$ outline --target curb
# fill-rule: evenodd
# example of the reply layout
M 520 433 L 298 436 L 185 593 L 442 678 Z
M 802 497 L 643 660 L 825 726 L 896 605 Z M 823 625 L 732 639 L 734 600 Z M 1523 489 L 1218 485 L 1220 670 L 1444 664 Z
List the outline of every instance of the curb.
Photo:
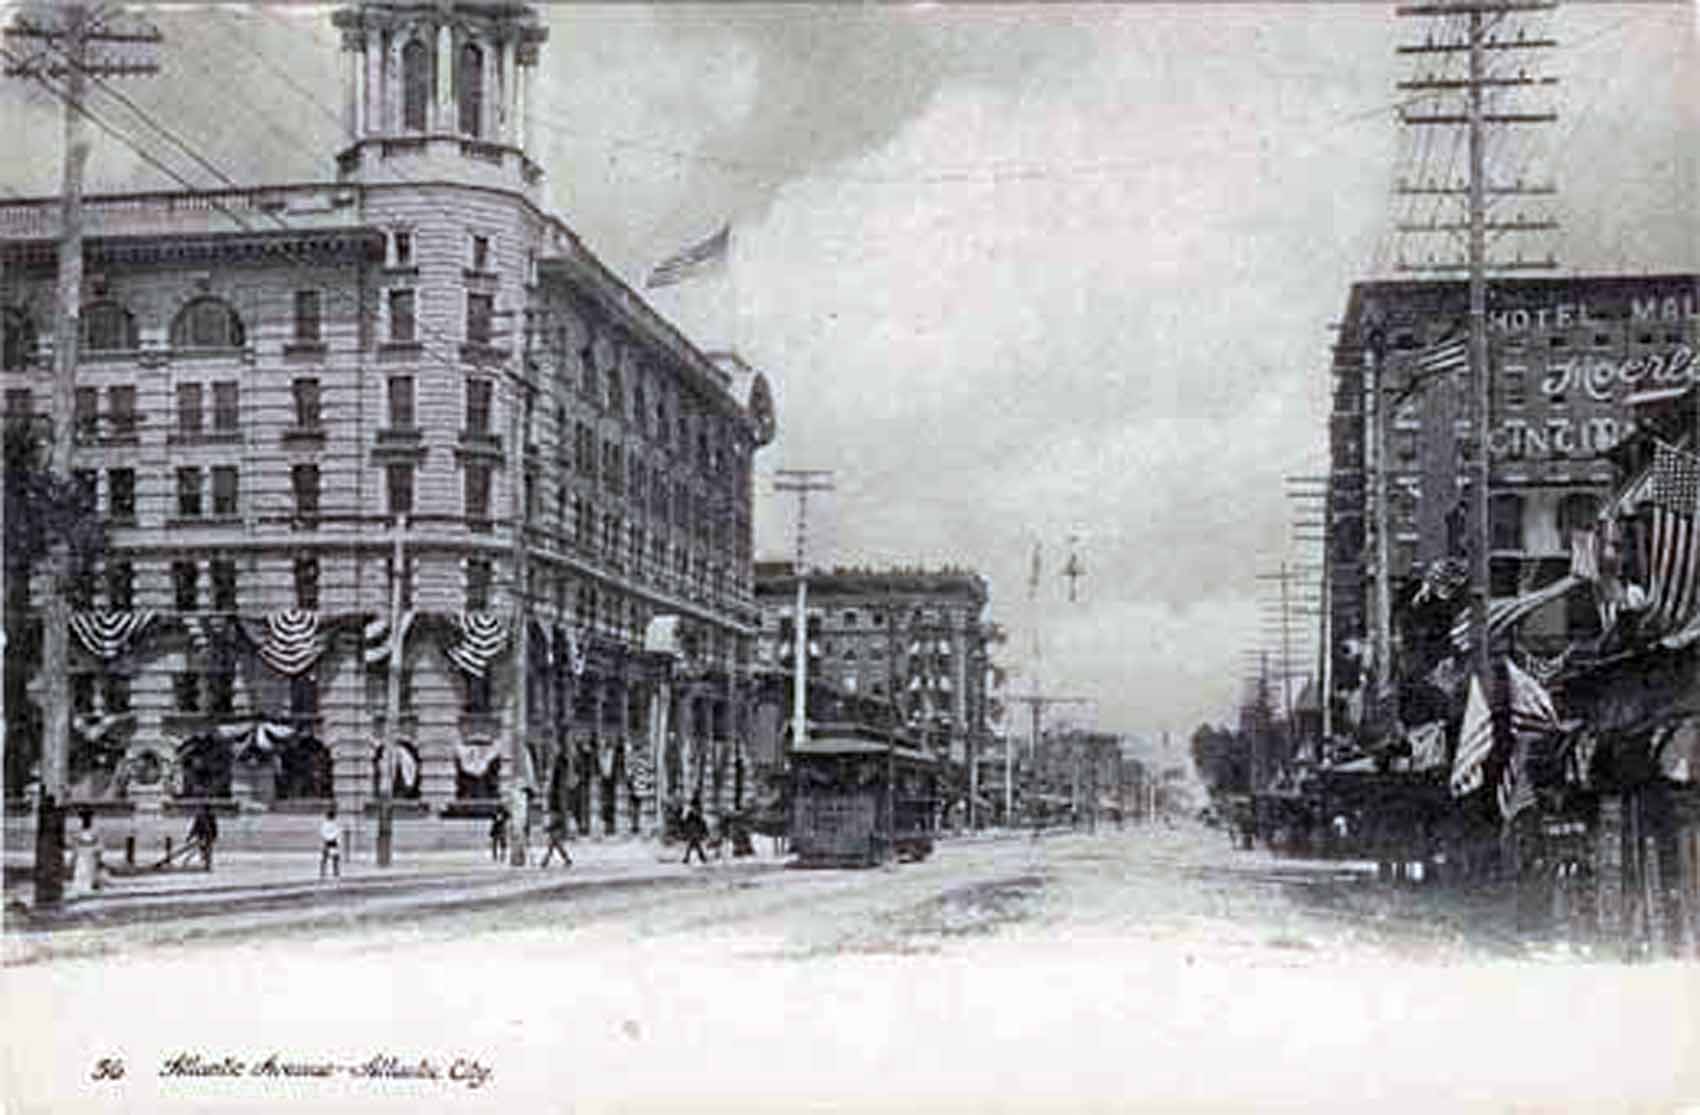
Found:
M 551 879 L 540 874 L 497 876 L 465 873 L 301 883 L 141 893 L 120 897 L 85 899 L 51 912 L 36 910 L 22 902 L 9 903 L 7 911 L 10 930 L 42 932 L 74 928 L 97 928 L 248 913 L 297 910 L 305 917 L 333 912 L 363 898 L 416 899 L 405 903 L 406 909 L 470 909 L 532 899 L 550 899 L 575 890 L 606 890 L 685 883 L 735 872 L 698 873 L 679 870 L 563 875 Z M 738 876 L 783 870 L 781 862 L 733 865 Z M 484 884 L 466 889 L 442 890 L 446 884 Z M 363 913 L 357 905 L 348 912 L 359 918 Z M 380 916 L 392 910 L 373 910 L 370 916 Z

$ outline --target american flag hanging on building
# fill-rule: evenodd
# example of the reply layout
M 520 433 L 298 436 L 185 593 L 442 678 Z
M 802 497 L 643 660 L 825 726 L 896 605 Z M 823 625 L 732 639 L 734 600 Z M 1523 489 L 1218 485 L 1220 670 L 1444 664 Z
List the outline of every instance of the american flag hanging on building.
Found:
M 1697 562 L 1700 558 L 1700 541 L 1695 537 L 1700 516 L 1700 458 L 1662 442 L 1657 445 L 1649 500 L 1651 508 L 1647 571 L 1650 591 L 1649 614 L 1657 630 L 1666 631 L 1680 627 L 1693 617 L 1700 594 L 1697 578 Z
M 1465 369 L 1468 365 L 1468 337 L 1442 339 L 1416 356 L 1413 367 L 1418 374 L 1438 374 Z

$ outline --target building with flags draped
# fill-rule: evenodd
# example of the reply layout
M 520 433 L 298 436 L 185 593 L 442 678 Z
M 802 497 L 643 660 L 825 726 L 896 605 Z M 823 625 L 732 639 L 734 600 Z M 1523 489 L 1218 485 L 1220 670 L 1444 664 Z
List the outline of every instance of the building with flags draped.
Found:
M 1644 275 L 1494 281 L 1488 301 L 1488 415 L 1481 431 L 1468 424 L 1467 287 L 1462 283 L 1363 283 L 1353 287 L 1335 353 L 1326 572 L 1337 696 L 1360 683 L 1344 649 L 1368 631 L 1375 513 L 1371 362 L 1381 374 L 1389 432 L 1380 463 L 1388 472 L 1397 712 L 1409 749 L 1383 743 L 1378 760 L 1393 772 L 1444 780 L 1450 802 L 1426 814 L 1460 864 L 1472 839 L 1518 886 L 1543 890 L 1538 907 L 1590 911 L 1592 931 L 1654 951 L 1700 946 L 1700 528 L 1700 275 Z M 1470 654 L 1466 459 L 1480 449 L 1489 463 L 1489 677 L 1473 676 Z
M 1636 428 L 1636 399 L 1649 391 L 1686 387 L 1696 381 L 1696 329 L 1700 319 L 1700 275 L 1675 274 L 1496 280 L 1491 286 L 1487 318 L 1490 397 L 1485 439 L 1490 461 L 1490 596 L 1503 604 L 1500 628 L 1516 627 L 1530 652 L 1556 654 L 1576 635 L 1599 632 L 1600 617 L 1590 598 L 1558 583 L 1571 572 L 1573 536 L 1590 530 L 1614 489 L 1617 473 L 1609 453 Z M 1462 577 L 1446 577 L 1444 568 L 1465 558 L 1467 477 L 1464 452 L 1476 440 L 1466 414 L 1468 289 L 1464 282 L 1387 281 L 1354 284 L 1334 351 L 1326 572 L 1336 679 L 1350 684 L 1357 671 L 1347 649 L 1370 631 L 1373 536 L 1371 407 L 1367 397 L 1369 360 L 1377 357 L 1388 403 L 1389 545 L 1393 579 L 1455 601 L 1454 615 L 1469 598 Z M 1508 610 L 1513 602 L 1545 588 L 1551 596 Z
M 108 529 L 105 559 L 70 574 L 72 673 L 63 680 L 34 676 L 41 602 L 58 589 L 46 569 L 7 565 L 7 793 L 23 793 L 40 749 L 42 687 L 66 684 L 73 709 L 72 799 L 170 814 L 205 799 L 256 814 L 370 806 L 380 769 L 421 819 L 480 816 L 521 786 L 569 812 L 585 831 L 627 830 L 655 816 L 660 787 L 688 795 L 743 763 L 758 622 L 751 555 L 753 457 L 775 434 L 767 379 L 733 354 L 701 351 L 541 206 L 543 175 L 528 138 L 545 29 L 529 5 L 365 3 L 335 13 L 341 48 L 343 142 L 320 182 L 89 197 L 74 419 L 74 470 Z M 58 198 L 0 200 L 5 408 L 10 421 L 29 422 L 51 409 Z
M 1002 720 L 1001 680 L 991 660 L 992 649 L 1002 638 L 1001 629 L 986 616 L 990 596 L 984 577 L 969 569 L 839 568 L 809 572 L 806 645 L 810 680 L 882 713 L 883 721 L 911 732 L 919 742 L 963 771 L 975 750 L 985 746 Z M 778 719 L 789 714 L 789 680 L 794 662 L 796 578 L 793 563 L 763 561 L 756 566 L 756 595 L 762 621 L 756 656 L 777 682 L 768 703 L 770 750 L 776 759 L 782 744 Z

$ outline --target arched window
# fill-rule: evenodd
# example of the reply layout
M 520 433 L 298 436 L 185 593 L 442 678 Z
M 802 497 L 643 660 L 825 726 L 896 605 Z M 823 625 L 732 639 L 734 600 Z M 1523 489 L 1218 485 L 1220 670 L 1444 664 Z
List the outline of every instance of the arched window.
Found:
M 420 40 L 412 39 L 402 49 L 402 70 L 403 102 L 402 125 L 404 130 L 425 132 L 427 125 L 428 107 L 434 92 L 433 52 Z
M 226 303 L 214 297 L 201 297 L 191 301 L 179 312 L 172 325 L 171 341 L 173 348 L 204 349 L 239 348 L 245 344 L 245 331 L 240 316 Z
M 1558 524 L 1562 540 L 1568 546 L 1571 531 L 1590 529 L 1596 521 L 1599 501 L 1595 495 L 1588 493 L 1574 493 L 1563 497 L 1558 508 Z
M 82 313 L 83 349 L 90 352 L 101 351 L 132 350 L 139 347 L 139 337 L 133 316 L 116 302 L 102 301 L 85 308 Z
M 1518 551 L 1524 550 L 1523 496 L 1502 492 L 1492 497 L 1490 509 L 1491 550 Z
M 480 48 L 472 43 L 466 43 L 460 52 L 457 79 L 459 118 L 459 131 L 475 137 L 482 135 L 483 95 L 483 54 Z
M 0 368 L 9 371 L 26 370 L 35 354 L 36 346 L 36 330 L 32 319 L 20 309 L 8 308 L 4 311 L 3 328 L 3 359 L 0 363 Z

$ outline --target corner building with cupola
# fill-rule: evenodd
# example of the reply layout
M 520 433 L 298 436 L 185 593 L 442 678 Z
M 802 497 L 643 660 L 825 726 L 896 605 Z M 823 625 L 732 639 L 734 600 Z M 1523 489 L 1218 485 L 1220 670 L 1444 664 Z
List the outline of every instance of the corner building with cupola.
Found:
M 205 801 L 238 820 L 225 833 L 282 840 L 333 801 L 360 833 L 386 778 L 397 804 L 397 846 L 449 844 L 483 829 L 481 819 L 529 788 L 533 808 L 563 808 L 583 834 L 650 831 L 664 802 L 702 794 L 710 811 L 740 804 L 750 722 L 749 672 L 756 628 L 751 556 L 753 456 L 775 432 L 767 381 L 734 354 L 702 352 L 606 267 L 539 200 L 544 173 L 529 155 L 527 126 L 545 29 L 524 3 L 369 3 L 340 10 L 344 145 L 333 181 L 199 192 L 91 196 L 85 201 L 85 270 L 74 413 L 74 469 L 107 527 L 105 557 L 63 574 L 12 558 L 7 573 L 7 795 L 27 793 L 42 749 L 41 603 L 56 590 L 71 598 L 71 800 L 130 821 L 144 843 Z M 37 425 L 52 407 L 58 198 L 1 201 L 6 420 Z

